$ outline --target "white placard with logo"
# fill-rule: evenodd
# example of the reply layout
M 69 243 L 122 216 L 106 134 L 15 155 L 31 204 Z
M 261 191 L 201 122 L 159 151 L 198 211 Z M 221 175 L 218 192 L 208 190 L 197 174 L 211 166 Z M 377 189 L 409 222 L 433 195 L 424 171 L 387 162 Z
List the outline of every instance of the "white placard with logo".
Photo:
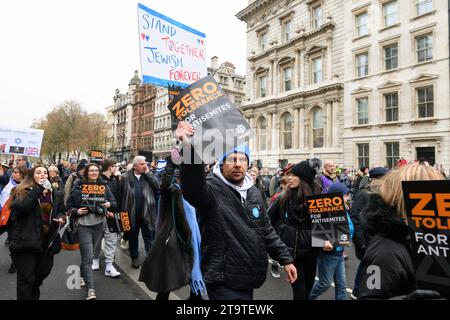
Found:
M 44 132 L 45 131 L 37 129 L 21 128 L 16 128 L 0 125 L 0 154 L 7 154 L 22 155 L 36 157 L 40 157 L 41 148 Z

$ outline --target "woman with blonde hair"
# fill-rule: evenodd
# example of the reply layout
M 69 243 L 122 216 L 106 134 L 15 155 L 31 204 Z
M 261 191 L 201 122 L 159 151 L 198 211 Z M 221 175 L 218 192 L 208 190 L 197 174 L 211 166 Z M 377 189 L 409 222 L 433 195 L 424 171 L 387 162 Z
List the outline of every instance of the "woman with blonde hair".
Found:
M 402 186 L 402 181 L 431 180 L 443 180 L 444 178 L 438 171 L 431 167 L 419 164 L 412 164 L 401 167 L 397 170 L 391 172 L 379 180 L 375 182 L 377 192 L 371 194 L 368 206 L 361 213 L 361 223 L 368 241 L 367 247 L 361 262 L 361 276 L 359 280 L 360 286 L 357 299 L 387 299 L 399 296 L 410 295 L 416 288 L 415 271 L 409 241 L 409 231 L 407 226 Z M 373 278 L 376 272 L 379 278 Z
M 258 170 L 256 167 L 253 167 L 248 170 L 249 175 L 252 177 L 253 183 L 258 189 L 259 190 L 264 201 L 265 208 L 267 208 L 268 207 L 267 198 L 264 191 L 264 187 L 260 178 Z

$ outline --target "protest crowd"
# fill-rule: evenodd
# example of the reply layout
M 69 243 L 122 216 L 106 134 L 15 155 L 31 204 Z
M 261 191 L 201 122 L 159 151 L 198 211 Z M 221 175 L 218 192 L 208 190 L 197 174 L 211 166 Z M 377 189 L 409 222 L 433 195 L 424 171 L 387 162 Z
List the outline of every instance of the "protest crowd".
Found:
M 31 164 L 24 155 L 0 169 L 1 208 L 8 221 L 0 226 L 2 233 L 6 232 L 11 258 L 9 273 L 17 273 L 17 300 L 40 299 L 40 287 L 51 272 L 54 256 L 62 250 L 78 250 L 80 254 L 81 287 L 86 287 L 86 300 L 97 299 L 93 273 L 100 269 L 99 261 L 102 240 L 104 240 L 105 276 L 115 278 L 122 276 L 114 265 L 115 250 L 129 250 L 131 267 L 141 270 L 139 278 L 150 290 L 158 293 L 157 300 L 168 300 L 170 292 L 188 285 L 191 289 L 190 300 L 252 300 L 254 290 L 265 283 L 268 267 L 273 278 L 280 278 L 283 269 L 295 300 L 316 300 L 335 283 L 335 300 L 347 300 L 345 270 L 346 246 L 326 240 L 319 248 L 312 239 L 313 220 L 308 210 L 307 197 L 338 194 L 344 201 L 346 227 L 359 264 L 352 295 L 353 299 L 433 299 L 441 297 L 438 291 L 421 290 L 416 281 L 402 190 L 402 181 L 429 180 L 445 180 L 445 174 L 426 163 L 416 161 L 411 163 L 399 159 L 397 168 L 390 170 L 384 167 L 360 168 L 356 174 L 350 169 L 339 168 L 330 160 L 313 158 L 290 164 L 269 174 L 269 169 L 251 166 L 250 151 L 247 145 L 238 146 L 210 164 L 186 162 L 182 148 L 191 148 L 188 137 L 194 134 L 194 128 L 186 122 L 180 122 L 175 134 L 179 144 L 172 149 L 171 156 L 164 159 L 165 166 L 162 170 L 142 156 L 135 157 L 131 163 L 117 163 L 112 160 L 91 161 L 85 160 L 45 165 L 41 163 Z M 368 268 L 374 265 L 381 267 L 381 287 L 370 287 Z M 119 227 L 118 213 L 126 213 L 130 228 Z M 139 259 L 139 232 L 143 239 L 146 255 L 145 260 Z M 94 193 L 94 203 L 88 201 Z

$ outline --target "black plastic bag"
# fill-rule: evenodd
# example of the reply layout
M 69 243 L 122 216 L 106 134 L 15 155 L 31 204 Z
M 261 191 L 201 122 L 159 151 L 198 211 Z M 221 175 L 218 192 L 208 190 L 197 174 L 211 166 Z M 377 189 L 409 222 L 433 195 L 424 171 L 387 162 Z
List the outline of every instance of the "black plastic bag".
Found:
M 189 284 L 193 262 L 192 256 L 189 252 L 190 242 L 190 237 L 185 238 L 187 242 L 183 241 L 183 238 L 177 230 L 177 224 L 175 220 L 175 210 L 172 201 L 172 214 L 168 215 L 169 223 L 165 224 L 157 234 L 155 241 L 146 258 L 142 266 L 139 278 L 139 281 L 144 282 L 149 290 L 155 292 L 169 292 L 180 288 Z

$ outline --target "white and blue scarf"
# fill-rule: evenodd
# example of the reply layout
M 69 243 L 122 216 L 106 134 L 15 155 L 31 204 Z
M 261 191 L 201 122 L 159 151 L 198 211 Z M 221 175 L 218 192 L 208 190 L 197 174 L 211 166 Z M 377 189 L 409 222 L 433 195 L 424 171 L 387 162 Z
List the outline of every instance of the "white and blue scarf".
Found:
M 193 254 L 194 258 L 193 265 L 191 272 L 191 278 L 190 285 L 192 292 L 198 295 L 203 295 L 203 291 L 205 290 L 205 285 L 201 271 L 201 236 L 196 216 L 196 212 L 194 207 L 192 206 L 182 197 L 185 216 L 190 228 L 192 236 L 191 237 L 191 242 L 193 250 Z M 180 187 L 178 184 L 174 183 L 175 186 L 180 189 Z

